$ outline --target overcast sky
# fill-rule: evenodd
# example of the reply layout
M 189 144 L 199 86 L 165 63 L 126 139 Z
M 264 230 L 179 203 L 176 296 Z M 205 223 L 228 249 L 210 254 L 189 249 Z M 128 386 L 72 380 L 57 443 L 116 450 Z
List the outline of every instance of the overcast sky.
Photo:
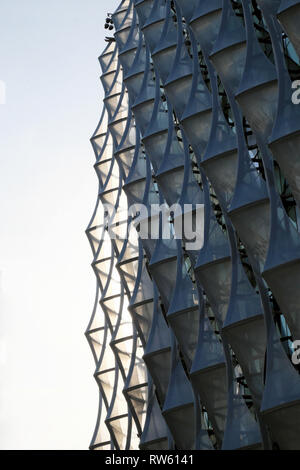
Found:
M 107 10 L 112 13 L 121 1 L 115 0 L 0 0 L 0 80 L 6 84 L 5 104 L 0 104 L 0 149 L 1 169 L 0 202 L 1 225 L 0 232 L 0 265 L 1 279 L 0 302 L 0 449 L 86 449 L 91 439 L 97 415 L 97 387 L 93 377 L 94 363 L 84 333 L 92 311 L 95 291 L 95 277 L 90 266 L 92 259 L 90 248 L 84 232 L 94 209 L 97 192 L 97 178 L 93 168 L 94 156 L 89 140 L 100 117 L 103 96 L 99 78 L 100 70 L 97 58 L 105 47 L 104 37 L 107 33 L 104 26 Z

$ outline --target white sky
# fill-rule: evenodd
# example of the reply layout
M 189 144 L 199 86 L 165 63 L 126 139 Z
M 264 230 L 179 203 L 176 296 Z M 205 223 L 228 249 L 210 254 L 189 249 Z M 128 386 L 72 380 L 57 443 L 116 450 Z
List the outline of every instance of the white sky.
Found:
M 0 449 L 86 449 L 91 439 L 97 415 L 97 386 L 93 377 L 94 363 L 84 333 L 92 311 L 95 291 L 95 277 L 90 266 L 92 259 L 90 248 L 84 232 L 94 209 L 97 192 L 97 178 L 93 168 L 94 156 L 89 140 L 99 120 L 102 107 L 102 91 L 99 79 L 100 69 L 97 58 L 105 47 L 104 36 L 108 34 L 104 27 L 106 12 L 114 12 L 120 0 L 0 0 L 0 79 L 6 83 L 6 103 L 0 106 L 0 149 L 1 169 L 0 202 L 1 225 L 0 232 L 0 265 L 1 279 L 0 302 Z

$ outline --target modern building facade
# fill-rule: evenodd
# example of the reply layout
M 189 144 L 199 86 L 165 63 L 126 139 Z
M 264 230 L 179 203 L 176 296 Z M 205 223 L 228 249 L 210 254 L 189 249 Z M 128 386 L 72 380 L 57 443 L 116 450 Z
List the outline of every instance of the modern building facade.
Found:
M 300 71 L 300 0 L 123 0 L 111 18 L 115 30 L 99 60 L 102 71 L 101 80 L 105 95 L 102 116 L 91 140 L 96 157 L 95 168 L 99 181 L 99 191 L 95 209 L 87 231 L 93 254 L 93 267 L 97 280 L 95 306 L 86 334 L 96 363 L 95 378 L 99 387 L 99 412 L 90 448 L 99 450 L 128 449 L 300 449 L 300 371 L 295 346 L 300 338 L 300 108 L 295 97 Z M 164 218 L 162 212 L 151 210 L 158 206 L 181 208 L 179 219 L 190 225 L 194 234 L 203 233 L 204 243 L 195 250 L 184 230 L 179 237 L 176 212 Z M 198 208 L 205 208 L 200 229 L 197 222 Z

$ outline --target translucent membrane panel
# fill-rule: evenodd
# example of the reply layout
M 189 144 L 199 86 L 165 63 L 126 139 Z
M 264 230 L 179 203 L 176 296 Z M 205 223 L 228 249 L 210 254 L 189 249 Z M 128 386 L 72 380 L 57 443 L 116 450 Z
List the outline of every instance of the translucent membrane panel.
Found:
M 113 162 L 107 162 L 107 165 L 106 167 L 105 162 L 103 163 L 104 167 L 104 172 L 108 170 L 110 170 L 108 174 L 109 178 L 107 177 L 105 181 L 105 185 L 103 189 L 106 191 L 111 191 L 112 189 L 119 188 L 120 184 L 120 173 L 119 168 L 117 163 L 114 159 Z M 108 165 L 112 165 L 108 168 L 110 169 L 107 168 Z M 100 170 L 101 169 L 101 165 L 99 165 Z
M 227 327 L 228 328 L 223 328 L 222 333 L 226 338 L 230 344 L 241 366 L 253 399 L 257 407 L 259 407 L 261 402 L 264 385 L 263 380 L 264 366 L 266 347 L 266 334 L 264 326 L 264 321 L 263 316 L 259 315 L 237 323 Z
M 143 59 L 143 67 L 139 66 L 137 70 L 140 72 L 140 68 L 143 68 L 143 83 L 139 93 L 136 98 L 134 102 L 134 106 L 138 106 L 138 104 L 143 103 L 149 100 L 154 99 L 158 90 L 158 86 L 155 82 L 155 74 L 149 62 L 149 57 L 147 53 L 144 61 Z M 133 72 L 131 75 L 135 75 Z
M 230 213 L 230 217 L 241 239 L 249 252 L 260 265 L 261 267 L 264 265 L 266 258 L 269 244 L 270 230 L 270 205 L 269 200 L 263 200 L 258 202 L 255 204 L 246 206 Z
M 136 26 L 135 26 L 132 32 L 132 34 L 129 41 L 130 47 L 137 46 L 139 45 L 141 35 L 139 27 L 139 25 L 138 25 Z
M 114 121 L 122 119 L 126 117 L 127 118 L 129 114 L 129 107 L 128 98 L 128 94 L 126 91 L 121 97 L 118 108 L 117 109 L 113 117 L 113 119 Z
M 103 291 L 106 287 L 107 283 L 110 278 L 110 274 L 111 270 L 112 262 L 111 258 L 104 258 L 100 260 L 95 262 L 94 261 L 93 267 L 99 281 L 100 289 Z
M 130 450 L 139 450 L 139 446 L 140 440 L 136 427 L 134 421 L 132 424 L 133 429 L 132 430 L 130 445 Z
M 93 254 L 94 254 L 98 251 L 100 241 L 102 240 L 104 227 L 103 225 L 104 219 L 104 212 L 101 204 L 99 204 L 96 212 L 95 215 L 86 231 L 87 236 L 92 247 Z
M 212 329 L 210 322 L 202 310 L 200 320 L 199 336 L 196 353 L 190 373 L 192 383 L 208 413 L 209 419 L 214 429 L 219 445 L 222 440 L 224 430 L 227 411 L 227 387 L 226 370 L 224 354 L 222 346 L 219 340 Z
M 102 299 L 101 304 L 103 308 L 109 325 L 113 332 L 118 323 L 123 304 L 123 300 L 121 296 L 115 293 L 121 290 L 119 285 L 119 289 L 115 291 L 113 296 L 111 297 L 107 296 L 106 298 Z
M 233 151 L 216 157 L 205 160 L 201 163 L 204 169 L 206 174 L 210 180 L 216 193 L 218 200 L 224 203 L 225 207 L 228 207 L 232 199 L 234 192 L 236 183 L 237 173 L 238 155 L 237 151 Z
M 153 297 L 153 285 L 152 281 L 149 276 L 145 262 L 144 255 L 142 252 L 142 261 L 140 258 L 140 263 L 142 263 L 142 269 L 140 265 L 139 267 L 140 271 L 137 277 L 133 296 L 130 303 L 131 307 L 145 302 L 152 301 Z
M 159 71 L 159 73 L 163 83 L 167 80 L 168 77 L 174 62 L 176 55 L 176 43 L 175 41 L 173 47 L 168 46 L 167 48 L 158 52 L 153 55 L 153 61 Z
M 123 137 L 126 127 L 127 119 L 128 118 L 124 117 L 119 120 L 113 122 L 109 124 L 109 128 L 112 135 L 115 141 L 117 146 L 119 146 Z
M 111 219 L 109 227 L 109 232 L 110 236 L 113 241 L 114 248 L 117 253 L 120 254 L 124 248 L 127 232 L 128 225 L 127 212 L 118 209 L 117 210 L 116 216 Z
M 125 386 L 127 392 L 132 391 L 138 387 L 144 387 L 148 385 L 147 376 L 147 372 L 145 364 L 142 358 L 143 354 L 143 349 L 139 340 L 137 337 L 136 351 L 135 349 L 134 360 L 131 366 L 131 370 L 127 378 Z
M 165 49 L 170 48 L 177 43 L 177 26 L 174 21 L 172 16 L 172 12 L 168 10 L 168 4 L 166 10 L 164 14 L 165 20 L 164 29 L 162 35 L 159 39 L 157 46 L 153 52 L 152 50 L 152 57 L 153 57 L 162 50 L 167 50 Z M 154 18 L 156 21 L 160 16 L 153 17 L 152 13 L 152 23 Z M 160 2 L 162 7 L 164 2 Z M 155 16 L 155 6 L 153 10 Z
M 109 53 L 102 55 L 99 59 L 102 71 L 104 74 L 107 70 L 107 69 L 111 62 L 114 54 L 113 52 L 109 52 Z
M 111 450 L 111 440 L 109 432 L 105 424 L 105 418 L 106 412 L 103 401 L 101 395 L 99 397 L 99 407 L 98 412 L 97 421 L 93 437 L 91 442 L 90 449 L 95 450 Z
M 127 198 L 125 193 L 122 190 L 120 197 L 118 205 L 118 212 L 119 210 L 122 216 L 122 220 L 126 220 L 125 219 L 123 216 L 123 212 L 128 210 Z
M 300 398 L 300 380 L 298 372 L 294 369 L 284 350 L 273 321 L 271 321 L 270 326 L 268 342 L 267 359 L 266 380 L 261 410 L 264 422 L 269 426 L 273 442 L 282 450 L 299 450 Z
M 118 57 L 115 53 L 112 59 L 108 65 L 108 66 L 105 71 L 105 73 L 112 72 L 112 71 L 116 71 L 118 68 L 119 63 L 118 62 Z
M 150 261 L 155 251 L 155 248 L 157 240 L 152 237 L 151 234 L 152 227 L 154 227 L 155 231 L 155 233 L 159 233 L 157 231 L 157 224 L 152 225 L 153 221 L 152 222 L 152 217 L 148 217 L 141 220 L 138 227 L 139 233 L 141 233 L 141 239 L 144 251 L 145 251 L 147 259 Z M 157 204 L 157 201 L 153 202 Z
M 113 353 L 110 347 L 109 348 L 109 344 L 111 340 L 111 333 L 107 325 L 106 324 L 105 329 L 105 341 L 103 349 L 102 347 L 101 357 L 99 361 L 98 362 L 96 370 L 96 374 L 102 371 L 105 371 L 110 369 L 114 366 L 115 362 Z
M 127 325 L 123 324 L 119 336 L 124 336 L 123 338 L 111 341 L 111 346 L 115 355 L 119 367 L 124 381 L 129 371 L 130 364 L 133 345 L 132 328 L 132 324 L 125 328 Z M 131 329 L 131 337 L 125 336 L 129 329 Z
M 196 293 L 196 289 L 191 280 L 187 271 L 187 268 L 182 259 L 181 247 L 178 243 L 178 249 L 177 278 L 173 296 L 167 316 L 168 321 L 176 337 L 189 370 L 190 369 L 196 350 L 199 331 L 199 324 L 200 314 L 198 306 L 198 299 Z
M 95 330 L 99 328 L 103 328 L 105 325 L 105 320 L 103 312 L 101 307 L 99 303 L 100 295 L 101 294 L 97 283 L 97 289 L 93 311 L 92 316 L 88 325 L 86 333 L 88 333 L 93 330 Z
M 168 450 L 168 439 L 167 437 L 168 433 L 165 421 L 162 416 L 161 411 L 156 398 L 154 391 L 152 391 L 148 401 L 146 421 L 143 431 L 140 442 L 140 450 Z
M 234 93 L 238 90 L 238 88 L 242 75 L 244 68 L 246 57 L 246 42 L 241 42 L 243 43 L 234 44 L 227 48 L 211 55 L 211 59 L 225 87 L 229 87 L 227 88 Z
M 121 68 L 116 72 L 115 73 L 116 78 L 114 80 L 112 86 L 109 90 L 109 94 L 111 95 L 115 95 L 121 93 L 124 87 L 123 80 L 123 72 Z M 122 95 L 125 96 L 125 95 L 126 94 Z
M 131 365 L 131 370 L 130 370 L 125 384 L 124 393 L 130 406 L 131 411 L 136 423 L 137 428 L 140 434 L 141 434 L 146 418 L 146 414 L 147 394 L 148 390 L 147 375 L 146 366 L 144 362 L 141 357 L 141 347 L 138 347 L 135 356 L 134 366 Z
M 116 47 L 115 41 L 110 41 L 105 49 L 105 51 L 103 52 L 107 53 L 111 53 L 115 51 Z
M 136 203 L 142 203 L 145 194 L 146 186 L 146 178 L 144 178 L 138 181 L 135 181 L 127 185 L 123 188 L 126 193 L 128 200 L 129 207 L 131 205 L 132 205 Z
M 101 117 L 96 129 L 92 137 L 93 140 L 96 136 L 105 136 L 107 131 L 108 119 L 107 113 L 105 109 L 103 109 Z
M 141 147 L 139 148 L 138 149 L 136 145 L 134 159 L 132 164 L 130 173 L 125 183 L 125 185 L 127 185 L 131 183 L 137 182 L 142 179 L 146 179 L 148 175 L 149 180 L 151 171 L 150 168 L 149 161 L 146 156 Z
M 171 364 L 170 333 L 168 327 L 161 311 L 157 304 L 157 300 L 155 300 L 154 305 L 153 319 L 150 333 L 148 341 L 146 345 L 144 359 L 151 376 L 156 387 L 161 404 L 163 404 L 167 390 Z
M 153 99 L 140 103 L 136 106 L 133 109 L 133 113 L 141 131 L 142 135 L 144 134 L 150 122 L 152 115 L 154 107 L 154 99 Z
M 133 272 L 131 268 L 126 269 L 126 263 L 130 263 L 130 262 L 134 263 L 139 257 L 139 246 L 138 235 L 134 226 L 131 222 L 128 226 L 128 219 L 124 222 L 127 226 L 127 230 L 126 237 L 124 237 L 124 243 L 123 247 L 122 252 L 119 257 L 118 266 L 124 264 L 124 270 L 129 272 Z M 118 228 L 121 225 L 117 225 L 115 232 L 118 236 L 119 233 Z M 134 266 L 134 272 L 137 273 L 137 268 L 138 267 Z M 123 234 L 123 229 L 119 231 Z
M 123 277 L 123 279 L 122 279 L 124 283 L 127 288 L 130 298 L 131 297 L 133 293 L 136 281 L 136 276 L 137 276 L 139 261 L 137 257 L 135 260 L 128 261 L 119 263 L 118 268 Z
M 168 317 L 168 320 L 172 329 L 174 332 L 184 356 L 186 359 L 187 364 L 191 365 L 194 357 L 197 344 L 198 331 L 199 321 L 199 312 L 197 307 L 192 310 L 188 310 L 179 314 Z
M 195 438 L 195 413 L 193 401 L 193 395 L 191 385 L 184 371 L 177 349 L 176 342 L 173 343 L 172 360 L 172 370 L 167 393 L 163 408 L 163 415 L 166 421 L 174 439 L 177 448 L 185 450 L 192 449 L 194 448 Z
M 107 130 L 105 130 L 105 133 L 92 137 L 91 143 L 92 143 L 93 148 L 96 155 L 96 159 L 98 160 L 99 159 L 101 154 L 104 150 L 105 147 L 104 147 L 107 140 Z
M 157 394 L 160 401 L 160 403 L 164 403 L 167 391 L 169 380 L 170 371 L 171 363 L 171 352 L 170 348 L 168 349 L 163 349 L 144 356 L 144 360 L 146 364 L 157 390 Z
M 183 15 L 186 19 L 188 21 L 190 20 L 192 16 L 195 9 L 196 3 L 197 5 L 197 0 L 177 0 L 177 3 L 180 7 Z
M 113 14 L 113 18 L 115 29 L 118 30 L 121 26 L 123 27 L 127 25 L 127 23 L 131 24 L 132 20 L 132 9 L 129 9 L 130 4 L 130 0 L 127 0 L 123 2 L 122 3 L 117 11 Z
M 144 76 L 144 72 L 139 72 L 139 73 L 132 75 L 125 79 L 126 88 L 128 89 L 128 92 L 133 102 L 137 97 L 141 89 L 143 82 Z
M 103 354 L 107 337 L 107 328 L 103 327 L 93 328 L 95 329 L 90 329 L 86 332 L 86 336 L 94 358 L 96 365 L 99 361 L 99 360 L 103 358 Z
M 117 109 L 119 102 L 121 98 L 121 94 L 119 93 L 114 95 L 109 95 L 108 97 L 104 99 L 104 104 L 107 110 L 109 119 L 110 120 L 112 119 Z
M 143 137 L 146 138 L 155 135 L 160 132 L 164 131 L 166 133 L 169 128 L 169 116 L 166 102 L 160 99 L 159 104 L 159 108 L 156 113 L 153 114 L 151 121 L 146 133 Z
M 235 392 L 229 403 L 225 434 L 223 443 L 222 450 L 234 450 L 242 449 L 247 450 L 257 450 L 262 448 L 262 442 L 258 424 L 249 410 L 240 392 Z
M 175 168 L 175 169 L 164 173 L 160 173 L 157 177 L 159 186 L 169 206 L 178 202 L 182 192 L 182 188 L 184 176 L 184 167 Z
M 292 135 L 288 135 L 287 137 L 271 143 L 270 147 L 273 154 L 279 164 L 281 169 L 288 181 L 292 191 L 293 195 L 296 200 L 299 208 L 300 206 L 300 187 L 299 183 L 300 179 L 300 133 L 297 132 Z
M 277 109 L 277 104 L 278 86 L 277 80 L 262 85 L 244 92 L 236 96 L 237 100 L 253 131 L 259 135 L 267 137 L 270 135 L 274 121 Z M 260 106 L 256 106 L 258 102 Z
M 300 4 L 298 0 L 289 1 L 285 0 L 281 4 L 278 14 L 278 18 L 285 31 L 292 43 L 295 48 L 298 55 L 300 58 L 300 44 L 299 31 L 300 9 Z
M 229 258 L 213 262 L 200 268 L 197 268 L 196 275 L 203 286 L 212 308 L 218 320 L 222 323 L 224 322 L 227 312 L 231 288 L 231 272 L 232 268 L 231 259 Z
M 126 133 L 124 134 L 119 147 L 117 149 L 118 154 L 119 152 L 124 151 L 136 145 L 136 136 L 137 132 L 135 124 L 135 122 L 132 116 L 131 115 L 130 126 L 127 126 L 126 131 Z M 127 109 L 127 115 L 129 111 Z
M 126 445 L 128 441 L 131 442 L 128 438 L 128 415 L 126 414 L 123 416 L 118 416 L 112 419 L 107 419 L 106 422 L 108 428 L 112 438 L 115 446 L 117 450 L 127 450 L 128 448 Z
M 190 25 L 196 38 L 204 49 L 209 53 L 211 50 L 220 28 L 222 13 L 222 2 L 219 0 L 215 0 L 209 4 L 204 5 L 203 2 L 196 7 L 193 15 L 190 21 Z
M 127 150 L 116 154 L 116 158 L 121 166 L 124 172 L 125 177 L 127 178 L 132 164 L 135 152 L 135 148 L 134 147 L 132 148 Z
M 128 228 L 128 236 L 126 242 L 126 247 L 121 256 L 119 260 L 122 262 L 134 260 L 134 259 L 139 257 L 140 255 L 139 243 L 138 236 L 137 232 L 133 224 L 131 223 Z M 142 253 L 141 252 L 141 262 L 143 258 Z
M 155 23 L 145 25 L 142 30 L 145 37 L 147 43 L 151 51 L 152 52 L 156 46 L 158 41 L 161 36 L 163 29 L 165 19 L 163 18 L 162 20 L 154 22 Z
M 215 366 L 191 375 L 191 379 L 195 388 L 199 393 L 201 400 L 207 411 L 210 420 L 213 426 L 214 431 L 218 440 L 222 441 L 224 432 L 227 413 L 227 391 L 226 368 L 225 364 L 219 364 Z
M 156 134 L 150 136 L 144 139 L 143 140 L 147 155 L 149 156 L 155 172 L 157 172 L 159 167 L 162 163 L 165 152 L 166 147 L 168 138 L 168 134 L 167 129 L 166 131 Z
M 96 254 L 94 260 L 94 262 L 100 261 L 103 259 L 101 258 L 106 259 L 112 256 L 112 251 L 111 242 L 107 231 L 105 229 L 102 234 L 101 242 L 99 246 L 99 249 Z
M 278 302 L 287 321 L 294 339 L 300 338 L 300 294 L 299 290 L 300 274 L 300 259 L 296 259 L 288 263 L 279 265 L 273 269 L 266 271 L 264 271 L 263 276 L 274 293 Z
M 128 338 L 131 338 L 133 333 L 133 327 L 130 315 L 127 309 L 128 305 L 128 301 L 126 297 L 124 295 L 123 299 L 123 303 L 120 304 L 120 308 L 118 322 L 114 330 L 113 337 L 113 341 L 116 341 Z M 126 345 L 126 350 L 130 351 L 129 346 L 127 347 Z
M 104 258 L 105 255 L 102 251 L 102 255 L 100 255 L 98 260 L 93 263 L 93 267 L 97 276 L 100 286 L 102 293 L 102 297 L 108 297 L 116 294 L 121 290 L 117 288 L 117 281 L 118 279 L 116 270 L 114 268 L 114 261 L 111 257 L 107 258 Z
M 118 30 L 115 34 L 116 39 L 120 51 L 123 49 L 127 42 L 131 31 L 131 24 L 126 23 L 128 24 L 124 25 L 122 25 L 122 29 Z
M 211 110 L 196 114 L 182 121 L 182 125 L 184 129 L 186 135 L 192 146 L 194 151 L 199 158 L 203 155 L 209 138 L 211 127 L 212 118 L 212 114 Z
M 101 159 L 95 166 L 99 181 L 102 187 L 104 187 L 107 182 L 107 179 L 109 175 L 109 173 L 113 165 L 113 162 L 111 158 L 107 160 L 103 160 Z
M 284 407 L 280 407 L 273 412 L 265 413 L 264 417 L 264 421 L 268 424 L 271 430 L 271 434 L 277 449 L 279 447 L 280 450 L 299 450 L 300 448 L 298 435 L 299 431 L 300 415 L 300 402 Z
M 125 388 L 124 393 L 126 394 L 128 402 L 130 403 L 130 408 L 132 412 L 133 417 L 135 420 L 139 435 L 141 435 L 141 429 L 143 428 L 146 418 L 146 403 L 148 384 L 143 385 L 141 384 L 136 386 L 129 389 Z
M 168 426 L 172 433 L 176 446 L 180 450 L 190 450 L 194 448 L 195 436 L 195 416 L 193 404 L 190 404 L 185 406 L 181 406 L 176 409 L 165 412 L 163 414 Z
M 193 77 L 191 75 L 180 78 L 173 82 L 169 82 L 166 86 L 165 90 L 169 100 L 173 103 L 176 114 L 178 117 L 180 119 L 185 109 L 189 99 L 191 92 L 192 83 Z
M 105 337 L 105 330 L 104 328 L 100 328 L 89 332 L 88 335 L 90 345 L 96 362 L 98 361 L 101 355 Z
M 109 407 L 113 396 L 115 383 L 116 373 L 115 367 L 110 367 L 112 368 L 96 372 L 95 377 L 100 388 L 103 399 L 107 408 Z M 114 365 L 114 360 L 111 365 L 111 366 Z
M 110 135 L 107 130 L 106 137 L 106 139 L 104 144 L 102 148 L 101 147 L 101 152 L 98 153 L 98 156 L 97 161 L 107 160 L 112 158 L 113 156 L 113 140 L 111 135 Z M 96 146 L 97 144 L 98 138 L 96 138 Z M 103 183 L 104 185 L 104 180 Z
M 113 85 L 116 80 L 116 70 L 112 70 L 112 71 L 107 72 L 101 76 L 101 80 L 104 90 L 105 95 L 108 95 Z M 113 92 L 112 93 L 112 94 L 116 94 L 121 92 L 122 87 L 120 81 L 119 82 L 119 89 Z
M 119 59 L 122 65 L 124 72 L 125 77 L 126 75 L 130 70 L 132 66 L 137 53 L 137 47 L 134 47 L 134 43 L 129 46 L 132 47 L 119 55 Z
M 150 15 L 153 5 L 153 0 L 147 0 L 143 1 L 136 1 L 135 8 L 137 12 L 139 17 L 140 27 L 142 27 Z
M 149 338 L 150 331 L 153 315 L 153 301 L 150 301 L 137 306 L 135 305 L 130 308 L 131 313 L 134 321 L 138 326 L 139 333 L 143 342 L 145 346 Z
M 157 264 L 150 264 L 150 270 L 153 277 L 160 293 L 163 303 L 167 311 L 169 306 L 170 300 L 172 296 L 175 285 L 176 279 L 176 258 L 171 258 Z

